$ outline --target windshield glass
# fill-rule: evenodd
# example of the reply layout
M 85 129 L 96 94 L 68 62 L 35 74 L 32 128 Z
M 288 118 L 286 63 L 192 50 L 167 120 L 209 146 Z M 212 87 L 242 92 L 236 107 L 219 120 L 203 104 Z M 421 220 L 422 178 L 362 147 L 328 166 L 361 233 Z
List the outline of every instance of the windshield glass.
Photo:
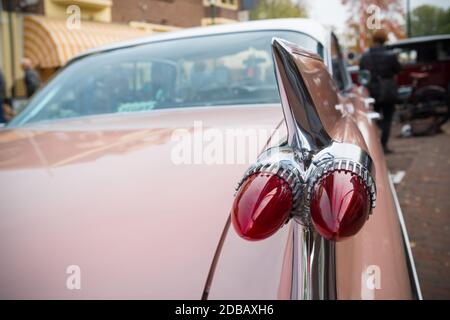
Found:
M 307 35 L 292 31 L 255 31 L 197 37 L 150 43 L 91 55 L 69 65 L 31 100 L 26 109 L 10 122 L 12 126 L 35 122 L 101 114 L 146 111 L 156 109 L 207 106 L 276 103 L 280 102 L 273 68 L 271 52 L 271 37 L 280 37 L 297 44 L 308 50 L 323 56 L 323 47 L 316 41 Z

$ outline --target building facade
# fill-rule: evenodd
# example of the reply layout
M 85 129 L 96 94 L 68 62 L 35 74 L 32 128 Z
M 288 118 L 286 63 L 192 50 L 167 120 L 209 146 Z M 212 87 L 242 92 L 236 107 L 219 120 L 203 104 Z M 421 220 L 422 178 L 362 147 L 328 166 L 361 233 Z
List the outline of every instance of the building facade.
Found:
M 133 0 L 121 1 L 115 0 L 112 9 L 112 21 L 119 23 L 145 23 L 183 28 L 214 24 L 229 23 L 238 21 L 239 0 Z
M 23 57 L 30 58 L 43 79 L 45 81 L 71 58 L 84 51 L 96 46 L 135 37 L 144 36 L 150 32 L 159 32 L 170 31 L 180 28 L 237 22 L 240 5 L 239 0 L 0 0 L 0 67 L 3 71 L 7 85 L 8 96 L 20 96 L 24 93 L 22 80 L 23 74 L 19 64 Z
M 92 23 L 111 23 L 111 7 L 113 2 L 108 0 L 0 0 L 0 67 L 3 71 L 6 83 L 8 96 L 16 97 L 24 95 L 23 72 L 19 66 L 23 57 L 31 58 L 34 65 L 41 75 L 44 81 L 48 78 L 71 57 L 88 48 L 83 41 L 82 29 L 68 32 L 70 26 L 66 23 L 71 16 L 82 21 L 88 21 Z M 118 38 L 114 37 L 111 41 Z

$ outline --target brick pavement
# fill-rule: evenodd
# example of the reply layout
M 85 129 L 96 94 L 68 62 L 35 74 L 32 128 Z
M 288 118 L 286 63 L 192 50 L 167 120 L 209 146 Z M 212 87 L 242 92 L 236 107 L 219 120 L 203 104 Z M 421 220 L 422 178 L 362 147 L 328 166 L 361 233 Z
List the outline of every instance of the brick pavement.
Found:
M 428 137 L 399 138 L 394 136 L 399 133 L 399 126 L 394 126 L 389 146 L 395 152 L 387 156 L 388 166 L 392 173 L 401 170 L 406 171 L 406 175 L 396 188 L 406 223 L 420 283 L 424 299 L 450 299 L 450 122 L 443 127 L 444 133 Z

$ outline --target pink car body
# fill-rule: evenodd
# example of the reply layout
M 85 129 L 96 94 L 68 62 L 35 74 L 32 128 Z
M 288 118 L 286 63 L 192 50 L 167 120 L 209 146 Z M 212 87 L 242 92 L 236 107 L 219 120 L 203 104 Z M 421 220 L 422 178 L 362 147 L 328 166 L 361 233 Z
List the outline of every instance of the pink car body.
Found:
M 211 128 L 271 129 L 273 136 L 286 137 L 287 131 L 280 105 L 186 108 L 126 114 L 109 114 L 4 128 L 0 132 L 0 182 L 2 186 L 0 212 L 0 299 L 201 299 L 298 299 L 321 298 L 352 299 L 409 299 L 421 297 L 402 219 L 378 137 L 378 130 L 362 91 L 356 87 L 347 88 L 345 93 L 322 86 L 315 94 L 317 99 L 327 99 L 327 95 L 339 98 L 340 104 L 352 110 L 339 126 L 334 120 L 342 116 L 334 109 L 319 108 L 320 116 L 333 139 L 364 145 L 374 161 L 377 187 L 377 204 L 362 230 L 350 239 L 336 243 L 334 295 L 310 294 L 304 285 L 307 273 L 301 252 L 304 243 L 300 236 L 304 227 L 292 219 L 272 236 L 262 241 L 252 242 L 241 239 L 230 225 L 230 211 L 237 183 L 249 164 L 221 165 L 176 165 L 171 160 L 171 153 L 176 143 L 172 138 L 174 132 L 181 127 L 193 132 L 193 123 L 199 118 Z M 286 29 L 310 34 L 322 42 L 327 52 L 323 63 L 304 56 L 302 74 L 313 82 L 313 72 L 331 72 L 331 33 L 309 20 L 287 19 L 199 29 L 155 37 L 172 41 L 182 38 L 251 30 Z M 68 267 L 75 264 L 81 271 L 81 287 L 78 291 L 67 288 Z M 277 141 L 269 140 L 267 146 L 276 145 Z M 141 43 L 156 41 L 150 37 Z

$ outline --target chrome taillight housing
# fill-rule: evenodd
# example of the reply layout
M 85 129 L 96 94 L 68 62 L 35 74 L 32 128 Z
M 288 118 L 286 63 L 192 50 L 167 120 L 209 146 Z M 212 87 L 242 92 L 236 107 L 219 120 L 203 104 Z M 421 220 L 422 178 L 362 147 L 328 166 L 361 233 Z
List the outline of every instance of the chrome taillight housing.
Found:
M 280 39 L 273 39 L 272 44 L 275 69 L 287 131 L 287 136 L 281 147 L 267 150 L 246 173 L 238 186 L 231 213 L 233 226 L 241 237 L 251 240 L 261 240 L 273 234 L 291 217 L 303 225 L 308 232 L 314 230 L 327 240 L 338 241 L 355 235 L 363 226 L 375 206 L 376 196 L 373 162 L 365 149 L 365 142 L 357 126 L 348 116 L 351 112 L 336 94 L 332 94 L 335 89 L 330 74 L 324 68 L 324 64 L 318 61 L 319 57 L 307 52 L 293 44 Z M 354 143 L 339 142 L 332 139 L 322 122 L 321 113 L 327 115 L 328 130 L 334 125 L 345 133 L 338 138 Z M 302 69 L 307 77 L 303 78 Z M 312 73 L 315 75 L 311 81 Z
M 364 150 L 355 145 L 351 144 L 333 142 L 330 146 L 313 156 L 308 167 L 305 167 L 300 155 L 288 147 L 270 149 L 260 157 L 257 163 L 248 170 L 239 184 L 232 208 L 232 222 L 237 234 L 248 240 L 262 240 L 275 233 L 292 216 L 304 226 L 312 226 L 324 239 L 337 241 L 345 239 L 354 235 L 361 229 L 375 205 L 376 197 L 375 183 L 372 177 L 373 169 L 372 160 Z
M 274 66 L 287 133 L 279 148 L 274 148 L 264 152 L 254 165 L 247 171 L 238 186 L 231 213 L 232 223 L 237 233 L 247 240 L 261 240 L 275 233 L 290 217 L 299 223 L 292 223 L 290 240 L 293 265 L 292 272 L 292 297 L 304 299 L 335 299 L 338 295 L 336 276 L 336 241 L 351 237 L 360 231 L 375 207 L 376 197 L 374 165 L 367 151 L 367 138 L 360 129 L 365 127 L 362 110 L 356 110 L 349 96 L 337 95 L 335 84 L 328 69 L 319 56 L 306 51 L 292 43 L 274 38 L 272 42 Z

